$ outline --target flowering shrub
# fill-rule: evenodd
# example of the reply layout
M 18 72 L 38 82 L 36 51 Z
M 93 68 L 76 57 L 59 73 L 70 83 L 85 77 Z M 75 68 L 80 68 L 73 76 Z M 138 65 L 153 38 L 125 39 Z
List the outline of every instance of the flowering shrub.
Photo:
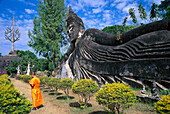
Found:
M 71 89 L 73 84 L 74 84 L 74 81 L 71 79 L 69 78 L 65 78 L 67 79 L 61 79 L 60 82 L 60 89 L 62 89 L 67 97 L 68 100 L 69 94 L 69 89 Z
M 169 114 L 170 112 L 170 94 L 168 95 L 164 95 L 160 98 L 163 100 L 159 100 L 159 101 L 155 103 L 155 111 L 159 112 L 157 113 L 165 114 Z
M 17 113 L 15 114 L 24 113 L 29 113 L 31 110 L 31 102 L 27 100 L 26 99 L 26 98 L 21 95 L 20 94 L 14 87 L 12 83 L 11 83 L 9 78 L 5 76 L 0 76 L 0 89 L 1 87 L 0 92 L 0 113 L 8 113 L 6 114 L 13 113 Z
M 136 99 L 135 92 L 131 90 L 129 86 L 127 86 L 122 83 L 113 83 L 111 84 L 107 84 L 101 89 L 96 93 L 96 99 L 98 103 L 108 108 L 113 113 L 118 113 L 118 114 L 122 112 L 123 113 L 124 108 L 126 108 L 132 105 L 134 105 L 134 103 Z
M 3 73 L 2 71 L 0 75 L 7 74 L 5 70 L 3 70 Z
M 72 91 L 77 94 L 81 97 L 79 101 L 80 101 L 79 103 L 81 107 L 81 108 L 85 108 L 87 104 L 90 99 L 90 96 L 94 93 L 98 91 L 98 85 L 93 81 L 89 79 L 83 79 L 79 80 L 80 81 L 74 83 L 72 87 Z

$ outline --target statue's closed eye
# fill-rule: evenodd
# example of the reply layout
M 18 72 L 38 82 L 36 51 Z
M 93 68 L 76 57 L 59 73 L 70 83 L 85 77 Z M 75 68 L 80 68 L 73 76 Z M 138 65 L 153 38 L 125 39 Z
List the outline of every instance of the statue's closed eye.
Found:
M 69 27 L 69 32 L 72 31 L 73 31 L 74 26 L 71 24 Z

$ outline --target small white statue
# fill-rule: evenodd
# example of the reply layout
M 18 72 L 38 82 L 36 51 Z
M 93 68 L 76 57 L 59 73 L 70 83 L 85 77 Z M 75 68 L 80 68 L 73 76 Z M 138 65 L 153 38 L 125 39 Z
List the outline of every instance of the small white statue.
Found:
M 20 75 L 21 71 L 20 70 L 21 65 L 17 65 L 19 66 L 15 69 L 17 70 L 17 75 Z
M 30 75 L 30 62 L 28 62 L 27 73 L 26 75 Z

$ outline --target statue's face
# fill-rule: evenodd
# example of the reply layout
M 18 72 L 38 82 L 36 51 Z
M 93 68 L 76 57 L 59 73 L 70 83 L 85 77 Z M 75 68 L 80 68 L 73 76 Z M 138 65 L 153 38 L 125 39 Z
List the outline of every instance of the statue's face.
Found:
M 67 32 L 69 36 L 71 41 L 78 39 L 76 38 L 81 38 L 81 36 L 82 36 L 84 32 L 84 27 L 83 29 L 82 25 L 79 24 L 73 21 L 72 22 L 68 22 L 67 28 Z

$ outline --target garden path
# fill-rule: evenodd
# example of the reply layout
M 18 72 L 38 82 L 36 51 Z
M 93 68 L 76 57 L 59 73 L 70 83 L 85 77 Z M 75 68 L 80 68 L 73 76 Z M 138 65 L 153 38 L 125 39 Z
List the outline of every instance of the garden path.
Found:
M 61 104 L 57 103 L 56 98 L 54 97 L 50 97 L 47 93 L 43 93 L 41 90 L 44 101 L 44 107 L 38 108 L 40 109 L 33 111 L 33 110 L 29 113 L 32 114 L 69 114 L 70 112 L 67 107 L 66 105 L 62 106 L 64 104 Z M 20 80 L 16 80 L 15 78 L 11 78 L 10 77 L 11 81 L 17 90 L 19 90 L 21 94 L 25 94 L 24 95 L 28 100 L 32 102 L 31 93 L 31 88 L 29 84 L 24 82 Z

